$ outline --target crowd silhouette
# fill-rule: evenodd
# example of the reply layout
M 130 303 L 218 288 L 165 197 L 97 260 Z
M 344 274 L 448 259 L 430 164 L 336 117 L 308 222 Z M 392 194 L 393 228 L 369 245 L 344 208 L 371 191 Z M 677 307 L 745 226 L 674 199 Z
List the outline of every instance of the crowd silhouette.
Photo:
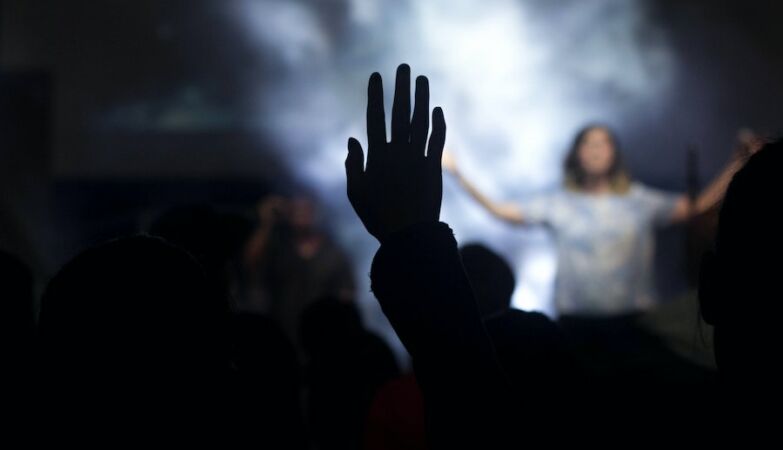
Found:
M 661 434 L 682 429 L 697 433 L 737 411 L 733 405 L 777 404 L 780 305 L 777 278 L 783 246 L 776 207 L 783 141 L 770 141 L 735 160 L 695 205 L 700 212 L 721 204 L 715 247 L 702 259 L 698 299 L 700 316 L 714 328 L 714 348 L 718 372 L 683 359 L 638 323 L 639 313 L 590 316 L 564 314 L 557 322 L 542 314 L 510 307 L 516 282 L 513 270 L 499 254 L 481 243 L 458 243 L 449 225 L 440 221 L 446 124 L 442 108 L 430 110 L 428 78 L 417 76 L 411 104 L 410 68 L 403 63 L 397 70 L 388 140 L 381 75 L 373 73 L 368 83 L 367 146 L 350 137 L 345 163 L 348 199 L 367 231 L 381 243 L 368 269 L 373 293 L 412 360 L 412 373 L 402 368 L 385 341 L 365 327 L 355 296 L 355 284 L 344 253 L 318 224 L 315 202 L 303 196 L 265 198 L 252 219 L 217 211 L 208 205 L 173 208 L 160 215 L 141 235 L 122 237 L 88 248 L 66 263 L 47 283 L 37 309 L 33 271 L 12 254 L 0 253 L 3 304 L 2 327 L 11 384 L 20 396 L 36 405 L 45 424 L 111 420 L 139 428 L 140 418 L 198 417 L 200 422 L 225 423 L 263 448 L 330 449 L 519 448 L 538 438 L 577 441 L 585 439 L 584 430 L 634 431 Z M 687 220 L 694 205 L 679 198 L 658 206 L 648 219 Z M 567 160 L 577 183 L 587 183 L 589 161 L 576 155 Z M 492 204 L 463 179 L 468 190 L 498 216 L 513 219 L 519 211 Z M 630 186 L 609 186 L 606 195 L 623 195 Z M 618 165 L 613 183 L 630 183 Z M 591 127 L 579 135 L 575 148 L 593 131 L 607 129 Z

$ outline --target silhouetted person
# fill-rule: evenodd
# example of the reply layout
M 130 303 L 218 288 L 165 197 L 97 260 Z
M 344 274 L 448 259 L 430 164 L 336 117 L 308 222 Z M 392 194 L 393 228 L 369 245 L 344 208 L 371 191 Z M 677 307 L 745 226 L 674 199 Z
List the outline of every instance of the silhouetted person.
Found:
M 502 314 L 510 309 L 511 299 L 516 283 L 512 269 L 504 259 L 484 245 L 474 243 L 470 243 L 459 247 L 463 265 L 470 281 L 472 288 L 477 300 L 480 312 L 484 319 Z
M 460 248 L 462 261 L 488 332 L 496 350 L 500 364 L 510 378 L 515 389 L 527 391 L 526 396 L 561 396 L 575 388 L 576 384 L 582 382 L 582 374 L 566 343 L 563 333 L 557 325 L 541 313 L 518 310 L 510 307 L 516 281 L 511 268 L 503 258 L 485 246 L 478 244 L 468 244 Z
M 41 381 L 46 401 L 65 409 L 78 402 L 90 413 L 131 414 L 133 407 L 143 406 L 148 414 L 161 413 L 162 404 L 179 408 L 192 404 L 204 407 L 222 396 L 229 363 L 226 333 L 228 307 L 224 300 L 213 295 L 203 270 L 192 256 L 158 238 L 139 236 L 114 240 L 86 250 L 66 264 L 49 283 L 43 296 L 40 315 Z
M 250 441 L 269 448 L 280 447 L 294 449 L 307 448 L 307 436 L 300 404 L 300 397 L 302 376 L 296 350 L 276 321 L 261 315 L 249 313 L 234 314 L 230 331 L 232 338 L 232 360 L 236 373 L 232 384 L 237 418 L 236 428 Z
M 367 165 L 360 143 L 354 138 L 349 139 L 346 163 L 348 198 L 367 230 L 380 241 L 381 246 L 373 261 L 371 271 L 372 288 L 384 312 L 411 356 L 417 380 L 424 398 L 429 442 L 433 448 L 488 448 L 506 441 L 506 432 L 514 421 L 507 413 L 516 402 L 510 395 L 511 389 L 497 361 L 490 339 L 485 330 L 461 262 L 453 234 L 447 225 L 439 222 L 442 188 L 440 160 L 445 140 L 445 122 L 441 108 L 435 108 L 432 114 L 433 129 L 427 146 L 429 131 L 429 95 L 427 78 L 419 76 L 416 80 L 415 107 L 411 118 L 409 66 L 401 65 L 398 69 L 392 114 L 391 141 L 387 143 L 381 77 L 375 72 L 370 78 L 368 89 L 367 127 L 368 136 Z
M 355 449 L 360 448 L 364 432 L 364 427 L 372 400 L 382 385 L 398 375 L 398 369 L 393 354 L 383 340 L 363 328 L 356 306 L 351 302 L 342 302 L 333 298 L 324 298 L 308 306 L 302 315 L 300 328 L 301 341 L 307 357 L 307 374 L 309 422 L 314 440 L 319 449 Z
M 218 212 L 208 205 L 191 205 L 170 208 L 158 217 L 151 225 L 148 232 L 154 236 L 158 236 L 187 251 L 197 259 L 204 269 L 215 295 L 220 295 L 233 304 L 235 300 L 231 294 L 238 283 L 239 268 L 244 244 L 252 232 L 250 221 L 239 216 Z
M 735 175 L 729 187 L 721 209 L 714 251 L 703 257 L 699 295 L 701 313 L 705 321 L 714 326 L 714 343 L 716 360 L 726 395 L 724 399 L 742 400 L 746 402 L 771 401 L 775 405 L 780 398 L 780 326 L 783 309 L 780 302 L 781 285 L 780 280 L 781 256 L 783 252 L 783 225 L 779 209 L 780 175 L 783 170 L 783 140 L 766 145 L 748 160 L 747 164 Z
M 445 139 L 445 125 L 442 111 L 437 107 L 432 114 L 433 128 L 428 144 L 428 82 L 424 76 L 416 79 L 416 103 L 411 119 L 409 68 L 402 64 L 398 69 L 392 114 L 391 141 L 386 140 L 381 77 L 376 73 L 371 76 L 368 89 L 367 125 L 369 146 L 365 163 L 364 151 L 356 139 L 349 139 L 346 164 L 348 198 L 365 227 L 381 244 L 371 266 L 372 289 L 384 312 L 411 356 L 415 375 L 424 400 L 428 442 L 431 448 L 515 448 L 536 436 L 546 436 L 564 426 L 574 430 L 610 423 L 627 431 L 648 429 L 651 421 L 683 425 L 682 414 L 700 416 L 699 404 L 684 408 L 670 396 L 659 400 L 655 388 L 645 385 L 611 391 L 612 386 L 597 385 L 567 402 L 541 395 L 535 385 L 513 389 L 497 358 L 491 339 L 484 325 L 452 232 L 446 224 L 439 222 L 442 187 L 440 160 Z M 564 436 L 566 440 L 579 440 L 581 435 L 575 433 Z M 661 415 L 657 406 L 666 406 L 665 414 Z M 525 424 L 526 433 L 519 433 L 520 424 Z
M 523 311 L 510 308 L 515 281 L 511 268 L 504 259 L 485 246 L 478 244 L 468 244 L 460 248 L 460 255 L 486 329 L 496 350 L 499 362 L 517 394 L 529 408 L 539 408 L 543 405 L 552 405 L 545 411 L 539 411 L 542 415 L 563 406 L 555 402 L 572 398 L 565 393 L 572 393 L 582 381 L 581 372 L 568 349 L 564 338 L 558 326 L 541 313 Z M 420 390 L 413 376 L 407 375 L 387 383 L 375 399 L 368 422 L 368 431 L 365 442 L 366 449 L 426 448 L 424 416 Z M 443 320 L 449 320 L 449 310 L 443 310 Z

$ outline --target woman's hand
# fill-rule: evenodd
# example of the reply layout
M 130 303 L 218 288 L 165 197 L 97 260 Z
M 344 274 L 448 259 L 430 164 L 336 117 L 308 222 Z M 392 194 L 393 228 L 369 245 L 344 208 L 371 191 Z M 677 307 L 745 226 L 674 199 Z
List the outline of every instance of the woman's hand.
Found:
M 750 129 L 744 128 L 737 133 L 737 147 L 735 153 L 735 157 L 743 161 L 744 162 L 757 152 L 764 146 L 765 142 L 763 137 Z

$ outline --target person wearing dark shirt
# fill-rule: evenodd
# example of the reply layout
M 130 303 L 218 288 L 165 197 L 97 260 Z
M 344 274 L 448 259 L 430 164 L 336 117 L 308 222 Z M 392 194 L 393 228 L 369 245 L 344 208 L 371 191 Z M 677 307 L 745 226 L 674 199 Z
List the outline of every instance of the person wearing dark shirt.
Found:
M 317 212 L 313 201 L 305 197 L 288 199 L 277 196 L 269 196 L 262 201 L 259 207 L 259 226 L 246 244 L 244 259 L 253 288 L 249 297 L 240 308 L 244 310 L 267 313 L 279 322 L 289 339 L 298 344 L 297 326 L 300 315 L 311 304 L 320 298 L 327 296 L 336 298 L 342 301 L 353 301 L 355 287 L 351 267 L 344 253 L 317 224 Z

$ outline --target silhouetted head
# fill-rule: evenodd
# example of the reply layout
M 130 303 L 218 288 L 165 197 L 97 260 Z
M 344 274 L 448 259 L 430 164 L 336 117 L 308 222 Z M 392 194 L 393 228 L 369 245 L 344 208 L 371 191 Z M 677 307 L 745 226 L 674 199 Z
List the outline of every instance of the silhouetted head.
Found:
M 503 258 L 485 246 L 478 244 L 467 244 L 460 249 L 463 264 L 477 300 L 482 317 L 486 317 L 494 314 L 503 312 L 509 309 L 515 285 L 515 279 L 511 267 Z
M 579 191 L 584 190 L 588 180 L 598 178 L 607 178 L 612 189 L 615 193 L 623 193 L 628 190 L 630 181 L 623 164 L 618 142 L 614 134 L 606 125 L 591 125 L 579 131 L 565 160 L 565 179 L 566 187 L 572 190 Z
M 104 382 L 128 379 L 148 381 L 174 374 L 184 383 L 189 379 L 223 370 L 227 362 L 225 331 L 228 305 L 211 294 L 202 268 L 192 256 L 158 238 L 139 236 L 116 240 L 88 249 L 66 264 L 50 282 L 42 299 L 40 322 L 40 335 L 47 377 L 96 377 Z
M 238 260 L 244 244 L 252 230 L 251 222 L 237 215 L 220 213 L 207 205 L 192 205 L 170 208 L 157 218 L 149 227 L 149 234 L 161 237 L 170 243 L 186 251 L 195 257 L 204 269 L 209 280 L 211 288 L 217 296 L 222 296 L 229 299 L 232 285 L 236 278 L 232 263 Z
M 252 227 L 250 222 L 238 216 L 218 212 L 207 205 L 189 205 L 170 208 L 158 217 L 150 226 L 149 233 L 155 236 L 159 236 L 171 243 L 187 251 L 197 258 L 202 264 L 211 268 L 219 268 L 241 251 L 242 245 L 251 231 Z
M 715 326 L 715 352 L 719 370 L 728 380 L 737 381 L 750 378 L 757 380 L 776 373 L 781 337 L 778 328 L 781 322 L 781 307 L 780 260 L 783 255 L 783 224 L 780 213 L 780 176 L 783 169 L 783 140 L 763 146 L 734 177 L 725 196 L 720 214 L 715 251 L 704 256 L 701 270 L 699 296 L 702 315 L 706 322 Z

